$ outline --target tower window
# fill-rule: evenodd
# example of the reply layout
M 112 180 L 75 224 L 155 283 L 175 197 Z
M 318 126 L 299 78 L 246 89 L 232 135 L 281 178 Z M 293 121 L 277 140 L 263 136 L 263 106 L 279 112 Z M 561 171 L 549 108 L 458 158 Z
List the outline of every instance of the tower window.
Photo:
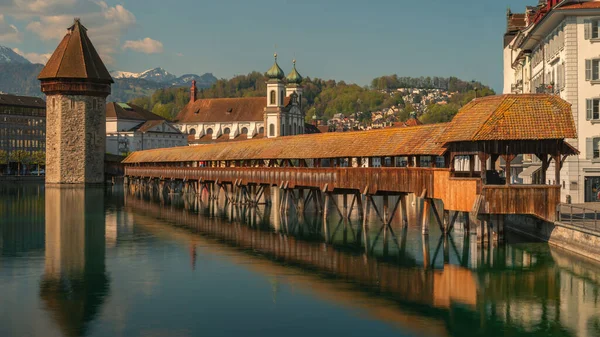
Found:
M 281 91 L 280 100 L 280 105 L 283 105 L 284 104 L 284 100 L 285 94 L 283 90 Z
M 206 131 L 207 136 L 208 135 L 212 135 L 213 134 L 213 130 L 212 128 L 208 128 Z
M 269 135 L 271 136 L 275 136 L 275 128 L 274 124 L 270 124 L 269 129 Z
M 273 89 L 270 93 L 270 103 L 271 105 L 275 105 L 276 103 L 276 93 Z
M 223 132 L 225 134 L 230 134 L 230 128 L 225 128 Z
M 264 127 L 260 127 L 258 134 L 259 133 L 260 134 L 264 134 Z
M 248 133 L 248 129 L 245 127 L 243 127 L 241 131 L 241 134 L 247 134 Z

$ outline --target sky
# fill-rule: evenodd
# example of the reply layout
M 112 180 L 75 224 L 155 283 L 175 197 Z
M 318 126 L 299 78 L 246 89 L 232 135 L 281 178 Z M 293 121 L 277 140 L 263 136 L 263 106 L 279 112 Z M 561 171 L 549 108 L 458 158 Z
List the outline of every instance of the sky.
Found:
M 278 62 L 286 73 L 290 71 L 293 59 L 297 59 L 297 68 L 301 75 L 368 85 L 374 77 L 395 74 L 402 76 L 456 76 L 464 80 L 478 80 L 500 92 L 502 87 L 502 36 L 506 28 L 506 10 L 509 6 L 514 12 L 523 12 L 525 5 L 536 5 L 538 0 L 361 0 L 119 0 L 0 0 L 0 44 L 11 48 L 34 62 L 43 63 L 49 58 L 75 17 L 79 17 L 109 70 L 137 72 L 161 66 L 175 75 L 212 73 L 219 78 L 228 78 L 256 70 L 264 72 L 272 65 L 274 51 L 279 55 Z

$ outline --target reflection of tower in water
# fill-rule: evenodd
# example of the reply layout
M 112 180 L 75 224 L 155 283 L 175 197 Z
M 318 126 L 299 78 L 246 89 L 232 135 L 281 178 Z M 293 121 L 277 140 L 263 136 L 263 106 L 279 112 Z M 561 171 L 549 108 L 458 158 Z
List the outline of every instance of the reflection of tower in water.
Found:
M 87 324 L 92 321 L 99 311 L 109 290 L 109 280 L 106 273 L 105 262 L 105 221 L 103 188 L 95 189 L 77 187 L 46 187 L 46 235 L 45 272 L 40 285 L 40 295 L 45 305 L 45 309 L 49 311 L 65 336 L 82 336 L 86 334 Z

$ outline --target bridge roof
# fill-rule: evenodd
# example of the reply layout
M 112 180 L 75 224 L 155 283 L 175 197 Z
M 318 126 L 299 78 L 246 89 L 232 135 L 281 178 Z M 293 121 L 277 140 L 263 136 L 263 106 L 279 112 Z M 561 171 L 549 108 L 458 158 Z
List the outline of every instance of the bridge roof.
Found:
M 448 125 L 447 131 L 442 138 L 443 143 L 471 141 L 504 140 L 535 140 L 577 138 L 577 134 L 570 104 L 556 95 L 540 94 L 506 94 L 508 95 L 491 96 L 475 99 L 463 107 Z
M 198 146 L 148 150 L 133 153 L 125 159 L 124 163 L 159 162 L 201 161 L 275 159 L 316 159 L 358 157 L 372 157 L 418 155 L 441 155 L 446 151 L 439 139 L 446 129 L 448 124 L 433 124 L 421 126 L 352 132 L 312 134 L 232 142 L 218 143 Z

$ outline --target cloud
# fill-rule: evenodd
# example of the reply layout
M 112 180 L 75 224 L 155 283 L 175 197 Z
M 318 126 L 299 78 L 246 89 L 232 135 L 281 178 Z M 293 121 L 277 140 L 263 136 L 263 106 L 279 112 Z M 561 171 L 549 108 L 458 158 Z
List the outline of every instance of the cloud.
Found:
M 181 57 L 185 56 L 184 55 L 183 53 L 176 53 L 176 56 Z
M 64 37 L 67 28 L 71 26 L 75 17 L 80 18 L 82 23 L 88 30 L 88 35 L 105 63 L 114 64 L 114 55 L 119 49 L 121 38 L 125 31 L 136 23 L 136 16 L 122 5 L 109 6 L 105 1 L 75 0 L 0 0 L 0 12 L 26 24 L 26 30 L 44 41 L 58 41 Z M 0 37 L 2 32 L 0 24 Z
M 6 23 L 4 15 L 0 14 L 0 42 L 14 43 L 22 41 L 22 35 L 15 25 Z
M 127 40 L 123 46 L 124 51 L 128 49 L 135 51 L 147 54 L 151 54 L 162 53 L 164 50 L 162 42 L 147 37 L 143 39 L 135 41 Z
M 13 48 L 13 51 L 29 60 L 30 62 L 35 63 L 43 64 L 45 65 L 48 61 L 52 54 L 48 53 L 46 54 L 30 53 L 26 53 L 22 51 L 17 48 Z

